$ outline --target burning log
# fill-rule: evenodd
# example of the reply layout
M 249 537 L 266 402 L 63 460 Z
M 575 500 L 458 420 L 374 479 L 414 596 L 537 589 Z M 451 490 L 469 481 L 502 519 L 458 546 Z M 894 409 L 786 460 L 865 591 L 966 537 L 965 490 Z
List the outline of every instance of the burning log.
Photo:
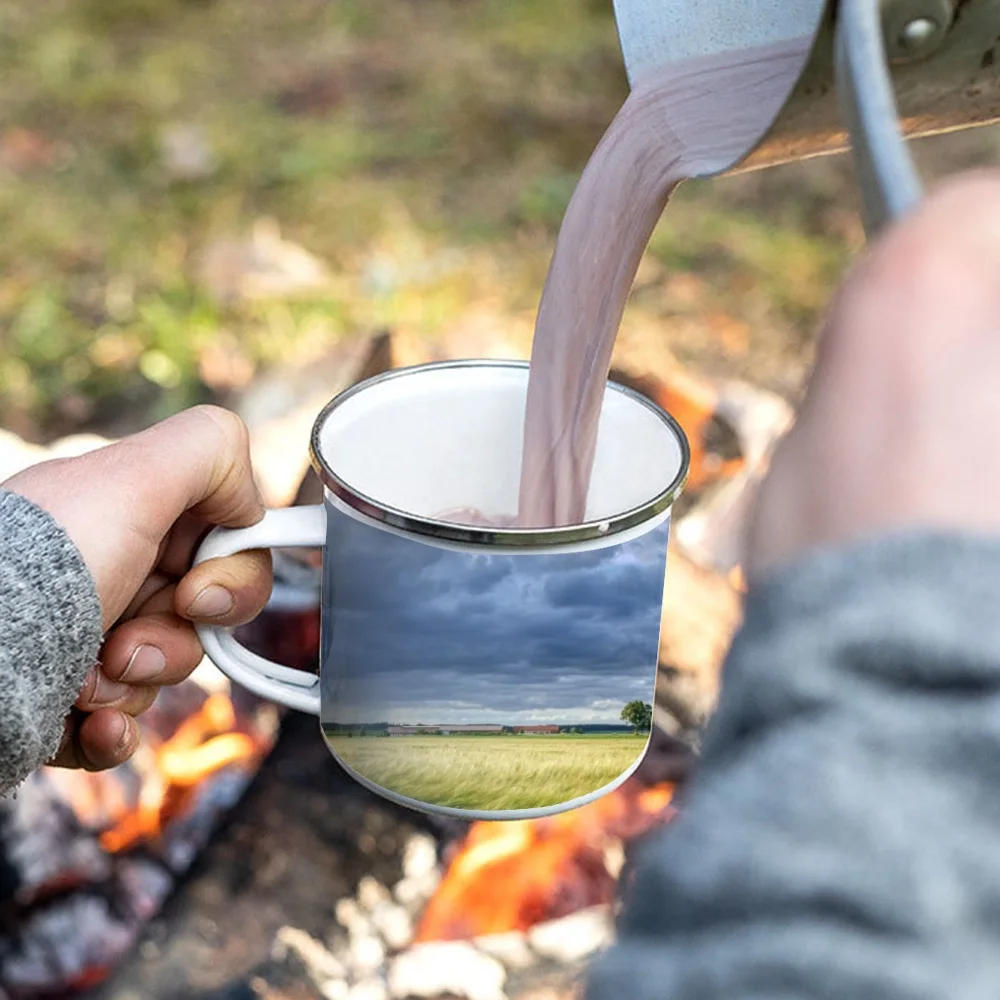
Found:
M 327 754 L 311 720 L 293 713 L 287 719 L 278 745 L 226 832 L 211 845 L 195 877 L 187 881 L 139 952 L 124 965 L 99 1000 L 166 1000 L 190 994 L 228 1000 L 397 1000 L 478 997 L 484 982 L 498 984 L 504 998 L 570 1000 L 591 955 L 611 940 L 614 887 L 627 869 L 629 846 L 674 815 L 665 773 L 681 781 L 691 752 L 679 742 L 658 737 L 638 774 L 600 810 L 581 811 L 542 821 L 549 829 L 507 824 L 467 825 L 414 814 L 372 796 L 345 776 Z M 488 902 L 531 889 L 531 907 L 508 905 L 522 929 L 494 923 L 492 934 L 471 927 L 465 939 L 429 940 L 423 926 L 455 870 L 468 884 L 450 897 L 451 906 L 461 909 L 469 892 Z M 567 855 L 549 885 L 528 876 L 540 866 L 546 872 L 558 849 Z M 491 845 L 489 835 L 511 826 L 519 837 Z M 526 873 L 505 882 L 501 875 L 509 871 Z M 581 833 L 572 831 L 578 816 L 586 823 Z
M 632 779 L 615 792 L 574 811 L 543 819 L 514 822 L 476 823 L 452 859 L 444 879 L 420 920 L 416 941 L 453 940 L 512 931 L 525 931 L 536 925 L 595 905 L 611 906 L 624 860 L 624 843 L 670 820 L 674 813 L 671 802 L 675 788 L 670 784 L 647 787 L 640 779 Z
M 639 777 L 600 802 L 568 814 L 537 821 L 473 824 L 466 838 L 451 847 L 451 860 L 442 876 L 432 839 L 418 834 L 406 843 L 400 881 L 391 887 L 363 877 L 354 896 L 336 902 L 336 928 L 322 939 L 295 927 L 283 927 L 275 937 L 269 969 L 257 971 L 263 996 L 271 995 L 266 984 L 284 979 L 275 966 L 295 965 L 320 997 L 338 1000 L 504 1000 L 508 998 L 566 1000 L 577 995 L 587 963 L 613 940 L 614 898 L 628 843 L 672 818 L 673 785 L 645 785 Z
M 661 377 L 648 373 L 639 374 L 622 367 L 613 368 L 609 374 L 612 380 L 628 387 L 652 400 L 676 418 L 689 440 L 691 456 L 686 505 L 714 482 L 726 481 L 743 468 L 745 455 L 737 431 L 720 411 L 720 393 L 713 385 L 675 365 L 667 376 Z
M 743 462 L 729 481 L 716 483 L 677 527 L 678 541 L 687 554 L 700 565 L 732 577 L 743 561 L 743 546 L 747 522 L 758 487 L 767 471 L 774 446 L 790 428 L 794 418 L 793 411 L 786 401 L 774 394 L 740 382 L 727 382 L 720 388 L 716 411 L 720 418 L 732 427 L 739 441 Z M 743 577 L 737 572 L 734 579 L 740 584 Z
M 276 368 L 256 381 L 240 396 L 230 402 L 249 427 L 253 461 L 265 502 L 271 507 L 291 504 L 309 469 L 308 447 L 311 429 L 317 414 L 333 396 L 362 380 L 389 370 L 395 366 L 394 343 L 390 332 L 346 339 L 320 359 L 308 365 Z
M 645 395 L 672 413 L 683 427 L 691 445 L 691 470 L 683 504 L 678 504 L 665 583 L 656 700 L 656 722 L 665 732 L 695 742 L 717 699 L 721 666 L 733 634 L 741 622 L 744 583 L 741 569 L 746 522 L 757 487 L 766 472 L 773 447 L 791 425 L 794 416 L 790 407 L 781 397 L 733 380 L 717 386 L 673 364 L 664 375 L 638 374 L 620 366 L 612 371 L 612 378 Z
M 724 575 L 694 563 L 677 544 L 671 544 L 666 573 L 660 637 L 659 660 L 655 699 L 655 721 L 664 731 L 689 742 L 695 742 L 714 707 L 718 693 L 722 663 L 733 634 L 739 625 L 742 613 L 741 594 Z
M 159 909 L 178 877 L 186 871 L 220 819 L 241 794 L 276 736 L 276 716 L 270 705 L 260 704 L 238 714 L 223 684 L 203 672 L 178 687 L 163 689 L 157 709 L 140 719 L 144 745 L 134 759 L 116 770 L 97 773 L 46 768 L 32 775 L 13 799 L 0 803 L 0 981 L 11 999 L 64 996 L 102 980 L 134 943 L 145 922 Z
M 406 843 L 402 880 L 390 888 L 370 878 L 363 878 L 354 897 L 340 900 L 336 907 L 337 929 L 322 940 L 298 928 L 285 926 L 276 933 L 268 969 L 257 972 L 262 994 L 269 995 L 268 983 L 285 979 L 290 968 L 311 983 L 319 997 L 344 1000 L 437 1000 L 441 998 L 466 998 L 470 1000 L 505 1000 L 509 997 L 525 998 L 545 986 L 554 998 L 567 997 L 575 988 L 589 959 L 611 942 L 613 935 L 612 910 L 607 904 L 580 910 L 567 917 L 535 924 L 529 930 L 479 935 L 462 940 L 414 940 L 412 916 L 437 898 L 433 893 L 440 877 L 433 841 L 418 834 Z M 411 893 L 416 883 L 422 888 L 417 895 Z

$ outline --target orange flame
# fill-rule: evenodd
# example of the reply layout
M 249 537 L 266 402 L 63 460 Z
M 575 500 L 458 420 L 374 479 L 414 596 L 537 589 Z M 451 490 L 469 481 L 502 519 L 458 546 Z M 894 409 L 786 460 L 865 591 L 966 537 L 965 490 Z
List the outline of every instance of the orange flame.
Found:
M 707 444 L 709 427 L 716 415 L 719 400 L 717 391 L 713 386 L 681 370 L 672 371 L 668 376 L 636 375 L 617 368 L 611 371 L 612 380 L 620 382 L 649 397 L 677 420 L 689 441 L 690 451 L 689 475 L 687 489 L 697 491 L 715 482 L 729 479 L 742 470 L 745 461 L 741 458 L 724 459 L 710 451 Z
M 166 823 L 183 811 L 200 783 L 223 767 L 234 764 L 254 765 L 268 749 L 265 739 L 242 732 L 232 703 L 226 694 L 215 693 L 208 696 L 198 709 L 180 723 L 166 740 L 150 726 L 143 726 L 143 741 L 127 773 L 111 772 L 90 773 L 52 769 L 49 777 L 64 789 L 78 819 L 89 828 L 101 831 L 100 845 L 109 852 L 120 852 L 160 835 Z
M 108 852 L 119 852 L 159 835 L 168 819 L 180 812 L 190 797 L 191 790 L 213 773 L 230 764 L 255 761 L 265 749 L 247 733 L 232 731 L 237 724 L 234 708 L 228 696 L 217 692 L 209 696 L 199 710 L 184 720 L 169 739 L 155 747 L 155 740 L 148 742 L 148 759 L 142 762 L 145 771 L 137 807 L 120 813 L 113 824 L 101 834 L 100 843 Z
M 621 854 L 622 842 L 672 819 L 673 785 L 667 784 L 646 788 L 633 779 L 614 792 L 577 810 L 538 820 L 474 823 L 424 913 L 416 934 L 416 941 L 453 940 L 528 928 L 541 921 L 562 916 L 589 905 L 613 900 L 618 873 L 614 858 Z

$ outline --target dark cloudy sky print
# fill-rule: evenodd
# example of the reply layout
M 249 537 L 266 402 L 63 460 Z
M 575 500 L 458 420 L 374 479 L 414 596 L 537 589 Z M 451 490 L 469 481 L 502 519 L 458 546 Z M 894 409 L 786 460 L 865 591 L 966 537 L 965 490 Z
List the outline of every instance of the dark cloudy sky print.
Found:
M 641 538 L 596 551 L 543 556 L 474 554 L 438 548 L 376 530 L 340 513 L 333 513 L 325 573 L 332 612 L 324 639 L 323 721 L 327 723 L 444 723 L 551 724 L 618 723 L 622 705 L 637 698 L 652 702 L 669 521 Z

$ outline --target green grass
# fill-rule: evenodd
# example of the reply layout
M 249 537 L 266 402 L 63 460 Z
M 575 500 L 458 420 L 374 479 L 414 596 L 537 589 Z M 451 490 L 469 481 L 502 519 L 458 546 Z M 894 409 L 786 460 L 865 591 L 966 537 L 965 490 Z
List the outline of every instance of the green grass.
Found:
M 435 805 L 476 810 L 526 809 L 550 806 L 593 792 L 614 780 L 636 761 L 646 745 L 647 735 L 452 737 L 416 736 L 351 738 L 340 735 L 327 735 L 328 742 L 345 763 L 370 780 L 391 791 Z
M 488 318 L 497 329 L 529 330 L 556 231 L 578 173 L 627 91 L 610 0 L 423 0 L 418 5 L 391 0 L 49 0 L 0 4 L 0 422 L 41 439 L 129 414 L 135 425 L 232 388 L 205 359 L 220 343 L 245 372 L 283 361 L 309 363 L 345 334 L 384 325 L 430 340 Z M 750 371 L 704 314 L 726 312 L 785 353 L 801 352 L 854 237 L 841 222 L 844 182 L 795 169 L 773 183 L 739 180 L 689 186 L 659 231 L 630 315 L 651 319 L 685 359 L 769 381 L 772 370 Z M 217 239 L 245 238 L 263 216 L 277 220 L 283 234 L 325 260 L 336 277 L 329 289 L 297 301 L 219 304 L 197 279 L 200 253 Z M 201 129 L 215 157 L 215 169 L 197 181 L 173 181 L 164 168 L 160 138 L 176 122 Z M 15 129 L 31 136 L 43 154 L 9 160 Z M 672 280 L 696 274 L 682 289 Z

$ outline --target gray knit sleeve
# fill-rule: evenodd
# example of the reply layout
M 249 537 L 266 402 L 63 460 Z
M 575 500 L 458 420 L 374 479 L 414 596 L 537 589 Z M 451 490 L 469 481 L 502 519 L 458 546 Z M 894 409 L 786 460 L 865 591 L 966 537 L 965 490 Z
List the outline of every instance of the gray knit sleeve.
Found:
M 1000 540 L 912 534 L 817 554 L 750 592 L 744 624 L 727 659 L 720 705 L 706 735 L 699 771 L 684 797 L 679 818 L 644 846 L 624 907 L 620 941 L 594 968 L 588 1000 L 715 1000 L 821 998 L 832 1000 L 915 1000 L 996 996 L 1000 973 Z
M 65 719 L 82 686 L 87 670 L 95 663 L 102 637 L 102 612 L 95 585 L 80 553 L 56 521 L 46 512 L 19 495 L 0 487 L 0 794 L 7 794 L 55 753 L 61 741 Z

